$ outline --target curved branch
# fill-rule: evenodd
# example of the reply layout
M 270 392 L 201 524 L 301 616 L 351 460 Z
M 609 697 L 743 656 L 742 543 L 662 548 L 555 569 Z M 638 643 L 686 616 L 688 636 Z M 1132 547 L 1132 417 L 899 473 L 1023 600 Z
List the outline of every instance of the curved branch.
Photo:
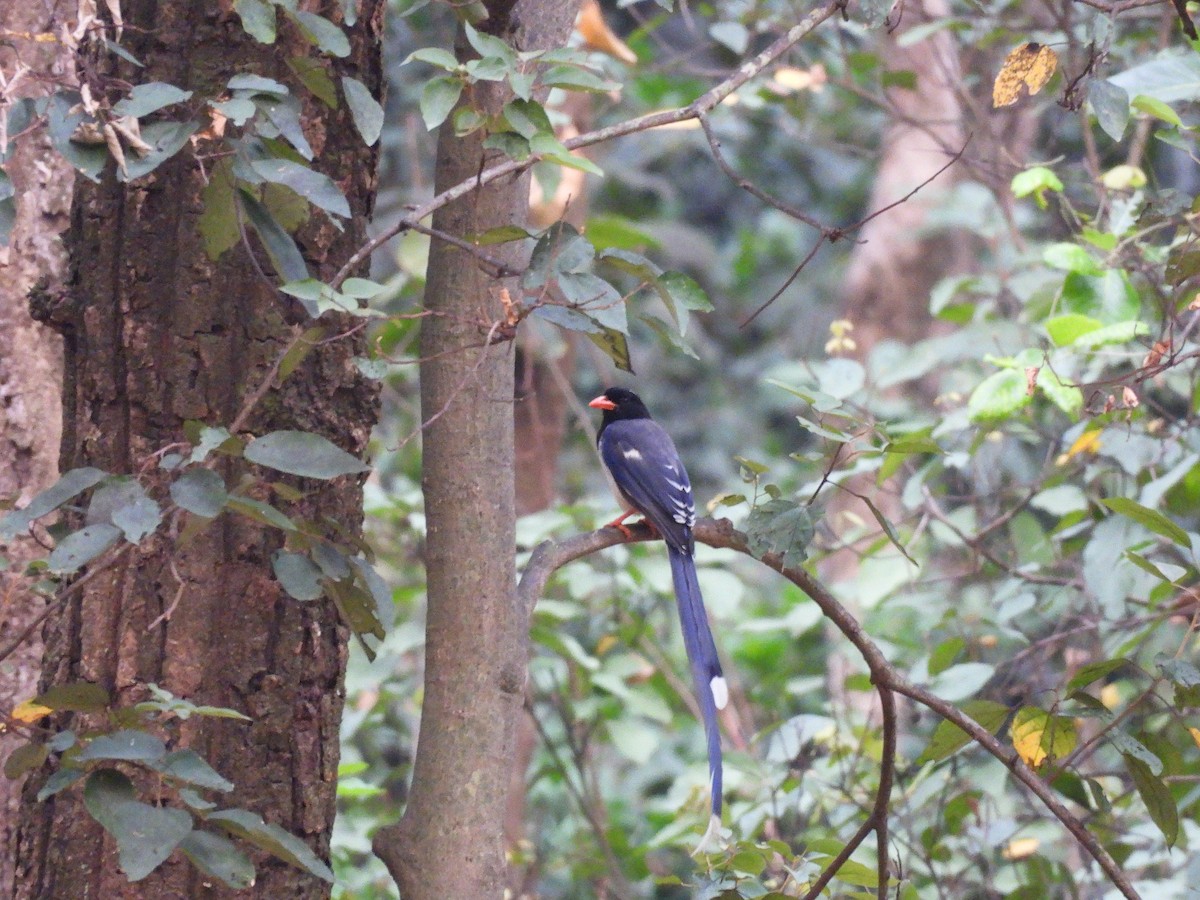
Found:
M 800 587 L 860 653 L 866 663 L 883 708 L 883 759 L 873 811 L 843 850 L 825 870 L 807 896 L 814 897 L 871 831 L 875 831 L 878 839 L 879 891 L 885 897 L 888 882 L 887 811 L 895 775 L 896 737 L 894 693 L 906 696 L 952 722 L 994 757 L 1003 762 L 1017 780 L 1030 790 L 1094 859 L 1114 886 L 1129 900 L 1141 900 L 1138 893 L 1105 848 L 1067 808 L 1040 777 L 991 733 L 955 706 L 911 682 L 892 665 L 854 617 L 819 580 L 802 568 L 785 566 L 777 555 L 756 556 L 750 549 L 745 535 L 733 528 L 729 520 L 705 518 L 696 522 L 694 533 L 696 540 L 715 548 L 730 549 L 756 559 Z M 618 530 L 606 528 L 557 541 L 547 541 L 535 548 L 518 583 L 518 598 L 526 615 L 530 615 L 550 576 L 563 565 L 602 549 L 625 542 Z M 652 539 L 651 530 L 640 524 L 631 528 L 635 542 Z
M 585 133 L 563 141 L 563 145 L 569 150 L 590 146 L 635 133 L 700 117 L 715 108 L 726 98 L 782 56 L 823 22 L 844 8 L 846 0 L 830 0 L 812 11 L 756 56 L 739 66 L 733 75 L 713 87 L 688 105 L 674 109 L 654 112 Z M 505 160 L 450 188 L 422 204 L 413 207 L 408 214 L 365 244 L 348 259 L 330 284 L 336 290 L 358 265 L 381 246 L 402 232 L 410 229 L 438 209 L 478 188 L 504 177 L 521 173 L 543 159 L 540 154 L 532 154 L 524 160 Z

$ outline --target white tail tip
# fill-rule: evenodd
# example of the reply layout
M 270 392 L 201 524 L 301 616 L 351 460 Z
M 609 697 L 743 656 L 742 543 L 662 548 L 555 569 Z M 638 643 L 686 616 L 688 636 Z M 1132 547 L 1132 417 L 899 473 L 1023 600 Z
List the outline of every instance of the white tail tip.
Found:
M 719 709 L 724 709 L 728 702 L 728 689 L 724 677 L 718 676 L 711 679 L 710 686 L 716 708 Z
M 712 815 L 705 833 L 697 846 L 691 855 L 694 857 L 706 851 L 711 847 L 716 848 L 719 843 L 718 839 L 720 834 L 721 826 L 721 820 L 716 815 Z

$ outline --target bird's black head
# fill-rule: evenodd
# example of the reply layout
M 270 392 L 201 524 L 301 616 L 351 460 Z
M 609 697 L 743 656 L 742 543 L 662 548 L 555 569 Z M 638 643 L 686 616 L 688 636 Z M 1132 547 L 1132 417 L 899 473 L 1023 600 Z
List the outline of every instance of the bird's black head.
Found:
M 589 407 L 603 410 L 603 423 L 606 424 L 613 421 L 625 419 L 641 419 L 650 418 L 650 413 L 638 395 L 628 389 L 617 387 L 611 387 L 590 402 Z

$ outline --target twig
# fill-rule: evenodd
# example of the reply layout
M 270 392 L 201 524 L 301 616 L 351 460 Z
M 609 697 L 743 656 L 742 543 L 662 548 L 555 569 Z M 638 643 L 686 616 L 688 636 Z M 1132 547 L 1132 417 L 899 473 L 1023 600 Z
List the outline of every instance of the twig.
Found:
M 505 264 L 496 260 L 485 252 L 478 245 L 438 229 L 413 222 L 409 227 L 413 230 L 445 242 L 471 253 L 489 270 L 488 274 L 497 279 L 517 276 L 521 273 Z
M 631 134 L 700 117 L 715 108 L 728 96 L 760 73 L 812 32 L 819 25 L 843 8 L 844 3 L 833 0 L 818 7 L 789 29 L 763 51 L 737 68 L 733 75 L 715 86 L 688 105 L 674 109 L 651 113 L 588 132 L 562 142 L 565 147 L 571 150 L 606 142 Z M 358 265 L 381 246 L 429 216 L 436 210 L 485 185 L 504 177 L 521 173 L 543 159 L 540 154 L 533 154 L 521 161 L 510 159 L 488 168 L 450 188 L 422 204 L 364 245 L 349 258 L 330 284 L 336 290 Z
M 969 134 L 963 145 L 945 164 L 902 197 L 876 210 L 854 223 L 843 228 L 822 228 L 822 235 L 810 252 L 779 289 L 740 324 L 738 328 L 744 328 L 775 301 L 794 280 L 813 257 L 823 242 L 827 241 L 831 243 L 847 235 L 860 229 L 875 218 L 908 201 L 961 159 L 973 137 Z

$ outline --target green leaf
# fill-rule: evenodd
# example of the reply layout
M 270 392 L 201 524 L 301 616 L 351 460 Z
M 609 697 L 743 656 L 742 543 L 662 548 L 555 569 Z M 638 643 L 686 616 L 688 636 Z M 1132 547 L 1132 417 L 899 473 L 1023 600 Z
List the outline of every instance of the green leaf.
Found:
M 1109 80 L 1093 78 L 1088 82 L 1088 99 L 1099 126 L 1113 141 L 1121 141 L 1128 122 L 1130 107 L 1129 95 L 1125 90 Z
M 715 23 L 709 27 L 709 34 L 715 41 L 724 46 L 737 55 L 743 54 L 749 45 L 750 35 L 748 29 L 740 23 L 735 21 L 724 21 Z
M 141 137 L 153 149 L 146 156 L 140 157 L 134 154 L 126 154 L 124 171 L 118 170 L 118 180 L 131 182 L 148 174 L 160 165 L 176 155 L 188 142 L 191 137 L 200 127 L 200 122 L 188 120 L 179 122 L 166 121 L 143 124 L 140 129 Z
M 282 97 L 290 93 L 286 85 L 276 80 L 252 73 L 240 73 L 230 77 L 227 83 L 228 89 L 232 91 L 243 91 L 255 94 L 262 93 Z
M 421 114 L 427 129 L 431 131 L 440 126 L 446 119 L 457 103 L 464 85 L 460 79 L 448 77 L 439 77 L 429 80 L 424 86 L 419 103 Z
M 136 85 L 132 89 L 129 96 L 114 105 L 113 112 L 119 116 L 129 116 L 140 118 L 165 107 L 190 99 L 193 92 L 183 90 L 172 84 L 161 82 L 150 82 Z
M 816 519 L 810 508 L 790 500 L 779 498 L 760 503 L 751 511 L 746 521 L 745 528 L 749 548 L 754 555 L 760 558 L 768 554 L 778 554 L 784 567 L 797 567 L 807 559 L 807 548 L 814 536 Z
M 309 91 L 330 109 L 336 109 L 338 105 L 336 89 L 328 70 L 322 60 L 304 56 L 294 56 L 287 59 L 287 64 L 296 76 Z
M 1149 326 L 1139 321 L 1125 321 L 1106 326 L 1076 337 L 1075 346 L 1086 348 L 1096 348 L 1107 345 L 1125 343 L 1149 334 Z
M 135 498 L 129 503 L 114 510 L 111 515 L 112 523 L 121 529 L 127 541 L 131 543 L 138 543 L 146 536 L 155 532 L 162 521 L 162 512 L 157 502 L 143 494 Z
M 949 720 L 944 720 L 939 723 L 930 742 L 917 760 L 917 764 L 940 761 L 948 757 L 969 743 L 973 739 Z M 972 700 L 962 704 L 961 711 L 990 733 L 998 731 L 1008 717 L 1009 711 L 1007 707 L 1001 704 L 985 700 Z
M 1075 418 L 1081 413 L 1084 401 L 1082 390 L 1076 385 L 1064 383 L 1056 373 L 1044 365 L 1038 372 L 1036 385 L 1039 391 L 1070 417 Z
M 173 851 L 192 831 L 193 821 L 190 814 L 180 809 L 153 806 L 136 800 L 113 804 L 107 811 L 103 821 L 94 816 L 116 840 L 119 854 L 119 866 L 130 882 L 137 882 L 147 877 L 165 861 Z
M 272 158 L 253 161 L 250 165 L 254 172 L 267 181 L 284 185 L 304 197 L 319 208 L 336 215 L 349 218 L 350 214 L 349 204 L 342 192 L 328 176 L 297 163 L 283 159 Z
M 254 885 L 256 874 L 253 863 L 227 838 L 197 829 L 192 831 L 179 843 L 179 849 L 201 872 L 233 889 L 244 889 Z
M 203 758 L 193 750 L 184 749 L 170 752 L 161 760 L 149 763 L 155 770 L 172 779 L 202 788 L 224 792 L 234 790 L 234 784 L 223 777 Z
M 287 531 L 297 531 L 296 526 L 286 515 L 267 503 L 243 496 L 231 496 L 226 505 L 231 510 L 246 516 L 256 521 Z
M 566 167 L 579 170 L 592 175 L 603 176 L 603 170 L 590 160 L 583 156 L 570 151 L 551 133 L 539 133 L 529 140 L 530 151 L 537 154 L 545 161 L 552 161 Z
M 679 308 L 699 312 L 712 312 L 714 307 L 704 289 L 691 277 L 681 272 L 667 271 L 657 278 L 655 286 L 677 320 L 679 316 L 674 312 Z
M 271 215 L 269 211 L 251 194 L 244 189 L 239 189 L 238 194 L 244 214 L 258 235 L 278 275 L 285 281 L 299 281 L 308 277 L 307 265 L 294 240 Z
M 297 600 L 308 601 L 319 599 L 325 592 L 320 582 L 321 572 L 306 555 L 279 550 L 272 555 L 272 567 L 276 578 L 290 596 Z
M 3 772 L 6 778 L 14 780 L 41 766 L 49 756 L 50 749 L 46 744 L 39 742 L 29 742 L 16 747 L 4 762 Z
M 343 58 L 350 54 L 350 45 L 348 37 L 341 28 L 326 18 L 311 12 L 288 10 L 289 15 L 295 20 L 308 39 L 322 51 L 336 57 Z
M 206 821 L 218 825 L 238 837 L 284 861 L 300 868 L 330 883 L 335 881 L 332 871 L 303 841 L 276 825 L 265 823 L 259 815 L 243 809 L 229 809 L 209 814 Z
M 373 146 L 380 136 L 386 115 L 381 105 L 362 82 L 349 76 L 343 76 L 341 80 L 344 95 L 356 128 L 367 146 Z
M 1082 666 L 1068 682 L 1066 690 L 1068 694 L 1087 686 L 1105 677 L 1123 667 L 1133 665 L 1130 661 L 1123 657 L 1100 661 Z
M 620 84 L 590 71 L 574 66 L 552 66 L 540 75 L 539 80 L 543 86 L 579 92 L 606 93 L 619 90 Z
M 241 19 L 244 30 L 259 42 L 265 44 L 274 44 L 276 37 L 276 13 L 273 5 L 262 0 L 234 0 L 233 7 Z
M 370 471 L 370 466 L 338 447 L 322 436 L 302 431 L 282 430 L 269 433 L 253 441 L 245 448 L 245 458 L 254 463 L 297 476 L 320 479 L 330 479 L 344 475 L 361 473 Z
M 503 225 L 488 230 L 479 234 L 468 235 L 465 239 L 478 246 L 486 246 L 502 244 L 533 237 L 534 233 L 515 225 Z
M 269 95 L 255 96 L 253 100 L 257 108 L 305 160 L 314 159 L 314 153 L 307 140 L 301 120 L 303 113 L 303 107 L 298 97 L 290 96 Z M 281 155 L 277 151 L 274 155 Z
M 1145 95 L 1166 103 L 1200 100 L 1200 56 L 1190 50 L 1171 50 L 1164 51 L 1148 61 L 1135 66 L 1110 78 L 1109 82 L 1126 91 L 1130 95 Z
M 209 180 L 201 192 L 202 212 L 197 226 L 203 241 L 207 257 L 214 262 L 225 252 L 237 244 L 240 236 L 231 161 L 223 158 L 212 167 Z
M 1063 184 L 1056 174 L 1049 168 L 1042 166 L 1034 166 L 1019 173 L 1012 179 L 1011 188 L 1014 197 L 1022 198 L 1033 194 L 1040 208 L 1046 208 L 1045 192 L 1052 191 L 1059 193 L 1063 192 Z
M 455 72 L 460 64 L 454 54 L 447 50 L 437 47 L 425 47 L 412 52 L 402 63 L 402 66 L 414 61 L 424 62 L 449 72 Z
M 160 738 L 147 732 L 134 729 L 126 729 L 93 738 L 78 754 L 74 759 L 79 762 L 93 760 L 120 760 L 145 762 L 162 761 L 166 755 L 166 747 Z
M 36 799 L 39 803 L 52 796 L 74 785 L 88 773 L 84 770 L 64 766 L 51 774 L 38 792 Z
M 385 630 L 390 632 L 395 620 L 396 608 L 391 589 L 371 564 L 367 560 L 360 557 L 350 557 L 349 562 L 357 574 L 360 582 L 366 587 L 376 604 L 376 616 Z
M 213 450 L 220 450 L 240 457 L 242 446 L 240 440 L 232 437 L 227 429 L 223 427 L 212 427 L 192 422 L 190 424 L 196 426 L 194 432 L 189 430 L 189 426 L 185 424 L 185 431 L 188 431 L 188 440 L 194 445 L 188 461 L 192 463 L 202 462 Z
M 1103 273 L 1104 269 L 1100 264 L 1085 248 L 1073 243 L 1062 242 L 1050 245 L 1043 253 L 1043 260 L 1047 265 L 1057 269 L 1092 276 L 1097 276 Z
M 1092 317 L 1076 313 L 1069 313 L 1048 319 L 1044 324 L 1048 335 L 1055 345 L 1061 347 L 1070 345 L 1084 335 L 1098 330 L 1103 327 L 1103 323 Z
M 64 473 L 54 485 L 37 495 L 33 499 L 24 509 L 12 512 L 0 520 L 0 537 L 12 537 L 26 530 L 33 521 L 57 509 L 65 503 L 104 480 L 109 475 L 100 469 L 87 467 L 74 469 Z
M 1178 809 L 1168 786 L 1142 761 L 1133 756 L 1125 755 L 1123 759 L 1136 788 L 1145 805 L 1152 820 L 1162 833 L 1166 841 L 1168 847 L 1173 847 L 1178 837 L 1180 823 Z
M 510 102 L 504 107 L 502 114 L 504 119 L 516 133 L 527 139 L 531 139 L 540 133 L 553 134 L 553 126 L 543 106 L 537 102 L 518 99 Z
M 1163 766 L 1161 759 L 1140 742 L 1127 733 L 1117 728 L 1108 730 L 1107 738 L 1119 752 L 1126 756 L 1132 757 L 1144 764 L 1153 775 L 1157 777 L 1162 774 Z
M 102 686 L 89 682 L 82 681 L 56 685 L 34 699 L 35 704 L 57 711 L 69 711 L 95 713 L 105 710 L 111 702 L 109 694 Z
M 85 527 L 64 537 L 47 559 L 48 570 L 56 574 L 68 574 L 75 571 L 103 553 L 115 544 L 122 536 L 121 530 L 114 525 L 102 523 Z
M 1115 512 L 1136 522 L 1153 532 L 1167 538 L 1179 546 L 1186 548 L 1191 548 L 1191 539 L 1185 531 L 1161 513 L 1143 506 L 1128 498 L 1116 497 L 1100 500 L 1101 504 Z
M 930 675 L 934 676 L 944 671 L 953 664 L 965 646 L 965 641 L 960 637 L 955 636 L 944 641 L 938 645 L 930 656 L 927 668 Z
M 971 421 L 988 421 L 1006 418 L 1029 403 L 1030 399 L 1024 374 L 1014 369 L 1004 369 L 989 376 L 974 390 L 968 402 L 967 410 Z
M 170 486 L 170 496 L 179 507 L 204 518 L 214 518 L 222 511 L 228 498 L 224 480 L 217 472 L 204 468 L 191 468 Z
M 1131 101 L 1131 107 L 1176 127 L 1181 127 L 1183 123 L 1178 114 L 1164 102 L 1156 98 L 1144 95 L 1137 95 Z
M 464 23 L 465 34 L 472 48 L 483 58 L 492 57 L 501 60 L 510 67 L 515 67 L 517 60 L 516 53 L 511 47 L 498 37 L 478 31 L 469 23 Z
M 594 344 L 607 354 L 617 368 L 631 374 L 635 374 L 632 362 L 627 336 L 621 331 L 603 326 L 599 333 L 588 332 L 587 336 Z

